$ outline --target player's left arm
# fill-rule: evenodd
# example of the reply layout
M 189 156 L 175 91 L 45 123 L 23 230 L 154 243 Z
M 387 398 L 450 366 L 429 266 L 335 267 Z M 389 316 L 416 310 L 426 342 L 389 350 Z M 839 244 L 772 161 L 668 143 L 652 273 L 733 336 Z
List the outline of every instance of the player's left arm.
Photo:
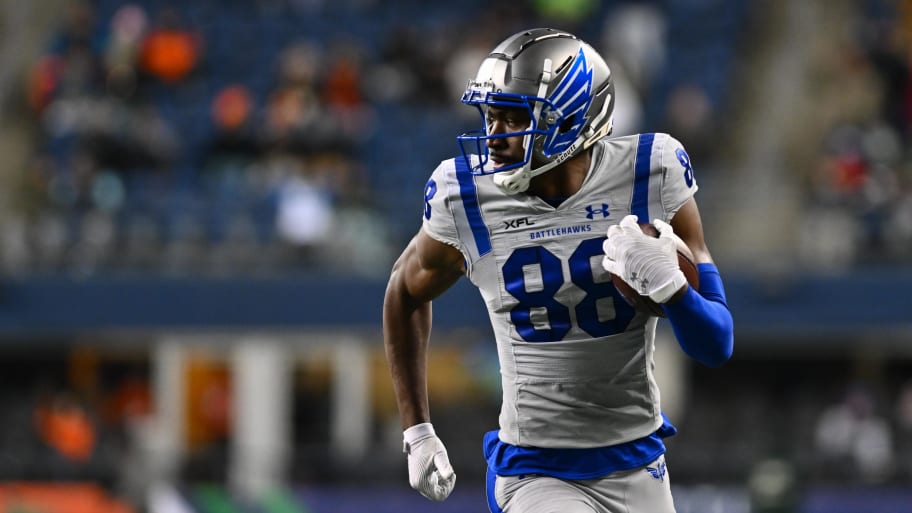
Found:
M 670 222 L 675 234 L 679 236 L 692 251 L 699 271 L 699 290 L 688 287 L 662 306 L 671 324 L 677 339 L 685 353 L 706 365 L 716 367 L 721 365 L 730 358 L 733 350 L 733 319 L 727 303 L 720 273 L 714 263 L 706 243 L 701 218 L 695 198 L 690 197 L 678 210 Z

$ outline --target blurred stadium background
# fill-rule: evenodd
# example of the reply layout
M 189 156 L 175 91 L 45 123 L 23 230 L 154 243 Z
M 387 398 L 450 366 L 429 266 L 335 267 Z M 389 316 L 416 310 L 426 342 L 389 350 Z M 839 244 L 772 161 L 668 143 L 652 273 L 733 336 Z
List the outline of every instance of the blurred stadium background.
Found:
M 707 370 L 683 360 L 665 328 L 660 331 L 659 354 L 664 406 L 679 429 L 668 454 L 679 513 L 895 513 L 912 511 L 912 136 L 912 3 L 904 0 L 466 0 L 455 2 L 356 0 L 0 0 L 0 446 L 0 511 L 199 513 L 485 512 L 480 434 L 495 426 L 499 395 L 496 355 L 481 302 L 464 282 L 437 302 L 430 385 L 434 420 L 460 477 L 452 499 L 434 504 L 408 490 L 397 417 L 383 357 L 379 320 L 385 277 L 394 257 L 419 225 L 424 181 L 437 162 L 457 152 L 454 136 L 477 121 L 457 99 L 482 54 L 518 29 L 546 25 L 574 31 L 608 56 L 618 87 L 617 134 L 667 130 L 686 143 L 695 164 L 708 240 L 725 277 L 736 324 L 736 355 L 723 369 Z

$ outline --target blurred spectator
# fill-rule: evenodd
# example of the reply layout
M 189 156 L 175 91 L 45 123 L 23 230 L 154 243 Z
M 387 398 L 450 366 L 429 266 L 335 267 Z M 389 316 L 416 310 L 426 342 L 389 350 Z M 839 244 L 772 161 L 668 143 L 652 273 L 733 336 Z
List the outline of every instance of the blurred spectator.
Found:
M 132 107 L 117 102 L 108 102 L 98 105 L 95 114 L 98 118 L 99 123 L 86 133 L 87 145 L 94 155 L 100 167 L 108 167 L 123 171 L 142 169 L 149 170 L 157 168 L 165 172 L 178 156 L 181 149 L 177 133 L 164 119 L 158 109 L 151 105 L 139 105 Z
M 35 412 L 36 427 L 41 438 L 47 445 L 56 451 L 65 459 L 75 463 L 85 463 L 89 461 L 95 449 L 96 441 L 95 426 L 89 415 L 79 401 L 69 393 L 63 392 L 41 401 L 37 406 Z
M 379 60 L 383 70 L 383 75 L 391 80 L 382 92 L 382 97 L 395 101 L 405 101 L 422 104 L 439 104 L 444 101 L 448 106 L 453 99 L 447 96 L 447 86 L 444 67 L 452 50 L 445 44 L 446 38 L 438 34 L 430 38 L 415 25 L 395 25 L 390 28 L 380 50 Z
M 333 45 L 326 59 L 327 67 L 321 89 L 321 99 L 330 109 L 349 110 L 362 106 L 364 102 L 361 89 L 361 61 L 360 50 L 355 42 L 350 40 L 340 40 Z
M 152 414 L 153 400 L 149 380 L 135 371 L 131 371 L 116 382 L 106 396 L 103 413 L 105 422 L 112 425 L 125 427 L 134 422 L 142 421 Z
M 767 459 L 757 463 L 752 467 L 748 483 L 748 492 L 750 496 L 751 508 L 751 513 L 799 513 L 800 496 L 798 480 L 794 467 L 787 461 L 779 459 Z
M 51 53 L 62 54 L 73 48 L 81 48 L 93 53 L 97 48 L 96 29 L 96 15 L 92 2 L 84 0 L 76 0 L 67 4 L 60 29 L 57 32 L 51 45 Z
M 363 91 L 363 50 L 354 40 L 339 40 L 332 46 L 326 59 L 327 67 L 324 71 L 324 78 L 321 86 L 320 97 L 327 110 L 325 121 L 337 125 L 340 139 L 353 142 L 366 139 L 373 132 L 373 111 L 366 103 Z
M 607 62 L 612 74 L 617 99 L 613 117 L 614 128 L 611 136 L 619 136 L 639 133 L 643 125 L 644 110 L 640 93 L 628 79 L 626 71 L 619 61 L 615 61 L 610 57 Z M 688 139 L 688 149 L 692 145 Z
M 875 11 L 859 19 L 858 42 L 864 50 L 880 81 L 883 97 L 879 114 L 896 130 L 905 137 L 911 136 L 910 127 L 912 120 L 912 76 L 910 72 L 910 49 L 909 44 L 910 28 L 907 14 L 905 24 L 901 14 L 892 11 L 902 9 L 901 2 L 884 2 L 889 6 L 883 16 L 878 16 Z
M 473 31 L 468 31 L 467 37 L 461 41 L 459 45 L 452 53 L 446 64 L 445 73 L 447 84 L 447 94 L 451 102 L 458 107 L 457 101 L 461 98 L 465 91 L 469 80 L 474 78 L 478 70 L 478 63 L 482 61 L 497 43 L 492 36 L 498 32 L 481 28 L 481 30 Z M 453 110 L 468 117 L 478 116 L 472 109 L 462 108 Z
M 648 99 L 653 82 L 665 65 L 666 55 L 666 43 L 665 39 L 666 23 L 665 16 L 655 4 L 644 2 L 628 2 L 619 6 L 606 18 L 602 31 L 602 43 L 605 48 L 605 55 L 611 56 L 624 69 L 629 80 L 640 96 Z
M 185 432 L 186 442 L 190 448 L 204 450 L 211 444 L 222 445 L 227 441 L 232 428 L 231 423 L 233 398 L 233 393 L 229 370 L 224 364 L 204 353 L 192 355 L 186 366 L 186 397 L 186 428 Z
M 875 398 L 864 386 L 853 386 L 848 391 L 842 401 L 826 409 L 818 419 L 815 432 L 815 445 L 828 472 L 845 472 L 844 477 L 857 477 L 869 482 L 879 482 L 888 478 L 893 470 L 894 445 L 890 426 L 886 419 L 880 416 L 876 410 Z
M 278 169 L 281 177 L 278 183 L 276 223 L 277 234 L 292 247 L 296 248 L 300 259 L 305 262 L 316 263 L 320 257 L 322 246 L 329 241 L 334 221 L 334 210 L 331 190 L 314 179 L 311 168 L 302 162 L 286 158 L 273 158 L 270 164 Z
M 252 96 L 248 89 L 241 85 L 232 85 L 224 88 L 215 96 L 212 103 L 212 117 L 218 130 L 235 131 L 244 127 L 249 124 L 254 106 Z
M 39 113 L 43 111 L 52 100 L 58 89 L 66 64 L 64 57 L 52 54 L 41 57 L 32 67 L 27 78 L 26 95 L 29 107 L 34 111 Z
M 317 82 L 321 64 L 319 50 L 310 43 L 302 42 L 290 46 L 284 49 L 279 58 L 279 65 L 276 86 L 269 94 L 265 108 L 265 135 L 269 148 L 300 152 L 306 152 L 332 139 L 333 135 L 323 111 L 324 107 L 320 101 Z
M 109 32 L 103 53 L 104 64 L 106 72 L 107 90 L 113 95 L 124 98 L 130 97 L 135 90 L 137 83 L 137 67 L 141 47 L 147 30 L 148 22 L 146 12 L 140 5 L 128 3 L 119 8 L 111 18 Z
M 212 140 L 205 152 L 202 168 L 204 172 L 219 174 L 227 172 L 246 172 L 248 167 L 260 154 L 261 149 L 256 131 L 253 125 L 256 106 L 252 93 L 244 85 L 232 84 L 217 92 L 211 103 L 211 117 L 215 128 Z
M 202 49 L 202 40 L 198 35 L 186 28 L 179 12 L 173 8 L 165 8 L 161 12 L 156 23 L 144 38 L 141 45 L 140 58 L 142 69 L 150 75 L 166 83 L 172 84 L 180 81 L 185 78 L 197 67 Z
M 94 8 L 90 2 L 78 0 L 68 4 L 62 27 L 52 43 L 47 56 L 52 58 L 54 95 L 69 96 L 89 93 L 95 89 L 101 81 L 101 66 L 97 59 L 99 44 L 96 32 L 96 18 Z

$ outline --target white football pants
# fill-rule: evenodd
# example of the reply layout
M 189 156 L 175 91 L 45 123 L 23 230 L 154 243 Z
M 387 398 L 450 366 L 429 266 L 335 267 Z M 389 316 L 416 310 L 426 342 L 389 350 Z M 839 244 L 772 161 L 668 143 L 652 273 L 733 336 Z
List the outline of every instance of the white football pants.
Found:
M 668 474 L 663 455 L 656 460 L 647 466 L 633 470 L 616 472 L 602 478 L 586 480 L 566 480 L 540 475 L 508 476 L 496 476 L 489 469 L 487 483 L 488 506 L 493 513 L 675 513 Z

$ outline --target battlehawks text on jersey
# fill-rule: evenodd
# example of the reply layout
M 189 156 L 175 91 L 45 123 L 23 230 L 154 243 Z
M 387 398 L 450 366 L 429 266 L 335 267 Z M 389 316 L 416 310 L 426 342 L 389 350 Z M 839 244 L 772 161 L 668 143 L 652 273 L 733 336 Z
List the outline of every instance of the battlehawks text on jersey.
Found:
M 499 353 L 504 400 L 500 415 L 500 440 L 518 446 L 577 448 L 609 446 L 647 436 L 662 426 L 659 395 L 652 368 L 656 319 L 636 312 L 620 297 L 601 265 L 602 243 L 608 228 L 632 212 L 643 222 L 669 219 L 697 189 L 688 156 L 679 142 L 667 134 L 642 134 L 598 141 L 594 148 L 591 168 L 580 190 L 555 208 L 534 195 L 506 195 L 493 183 L 492 175 L 473 176 L 461 156 L 442 162 L 434 171 L 425 190 L 424 231 L 434 239 L 458 248 L 465 256 L 468 278 L 479 288 L 490 314 Z

